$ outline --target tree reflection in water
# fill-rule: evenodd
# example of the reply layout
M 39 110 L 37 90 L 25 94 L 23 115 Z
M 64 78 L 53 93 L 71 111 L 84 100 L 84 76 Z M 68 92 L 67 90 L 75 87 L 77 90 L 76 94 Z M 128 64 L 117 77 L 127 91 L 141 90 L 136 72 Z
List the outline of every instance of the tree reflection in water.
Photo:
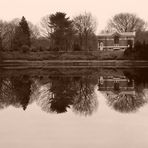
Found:
M 53 78 L 51 79 L 52 83 L 50 91 L 51 91 L 53 95 L 53 99 L 51 101 L 51 109 L 52 111 L 56 111 L 58 113 L 66 112 L 68 107 L 69 109 L 71 104 L 72 105 L 76 90 L 74 85 L 73 80 L 70 76 L 70 79 L 69 77 L 65 78 L 59 77 L 57 78 Z
M 49 112 L 52 113 L 61 113 L 66 112 L 68 108 L 72 108 L 73 111 L 78 114 L 85 115 L 90 115 L 96 110 L 98 105 L 97 98 L 94 92 L 95 88 L 97 84 L 97 80 L 94 76 L 94 78 L 86 76 L 80 76 L 76 77 L 72 76 L 46 77 L 42 77 L 38 76 L 34 77 L 30 77 L 29 75 L 18 75 L 20 76 L 16 76 L 2 77 L 0 79 L 0 108 L 2 109 L 7 107 L 11 105 L 17 108 L 21 107 L 25 110 L 27 108 L 28 104 L 34 101 L 36 101 L 43 111 Z
M 147 101 L 144 96 L 143 94 L 134 94 L 118 93 L 120 94 L 108 95 L 107 98 L 109 106 L 113 107 L 116 110 L 120 112 L 127 113 L 131 112 L 135 112 L 136 111 L 146 103 L 147 103 Z
M 24 110 L 26 109 L 28 104 L 29 104 L 31 89 L 31 81 L 27 75 L 23 75 L 22 77 L 14 77 L 0 78 L 0 108 L 4 108 L 9 106 L 11 105 L 18 108 L 18 107 L 22 107 Z
M 39 81 L 38 84 L 40 83 L 41 84 L 36 91 L 35 95 L 37 98 L 37 103 L 42 109 L 43 110 L 47 112 L 51 112 L 62 113 L 68 111 L 66 110 L 72 106 L 74 112 L 77 113 L 84 115 L 90 115 L 96 110 L 98 103 L 97 104 L 97 99 L 95 95 L 94 90 L 95 84 L 93 84 L 91 79 L 79 77 L 74 77 L 70 76 L 72 77 L 50 77 L 48 83 L 42 84 Z
M 47 112 L 51 112 L 62 113 L 67 111 L 67 108 L 70 108 L 70 105 L 72 105 L 73 99 L 75 92 L 73 84 L 72 78 L 56 77 L 51 77 L 48 81 L 48 83 L 40 85 L 36 92 L 37 99 L 37 103 L 42 109 L 43 110 Z M 40 84 L 42 83 L 40 82 L 39 82 Z
M 73 106 L 73 110 L 74 112 L 79 114 L 82 115 L 86 116 L 88 115 L 92 115 L 93 112 L 97 110 L 98 104 L 97 96 L 95 92 L 95 87 L 97 84 L 97 80 L 94 76 L 94 78 L 90 77 L 81 77 L 79 81 L 76 82 L 77 92 L 74 99 Z

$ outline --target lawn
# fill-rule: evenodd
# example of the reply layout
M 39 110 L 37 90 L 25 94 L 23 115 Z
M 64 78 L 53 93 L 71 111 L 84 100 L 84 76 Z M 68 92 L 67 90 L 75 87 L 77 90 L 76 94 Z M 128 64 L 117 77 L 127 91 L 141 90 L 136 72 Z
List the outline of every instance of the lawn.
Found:
M 124 59 L 124 52 L 122 51 L 103 51 L 105 52 L 95 51 L 81 52 L 77 51 L 71 52 L 52 52 L 48 51 L 30 52 L 25 53 L 21 52 L 15 52 L 10 51 L 8 52 L 2 52 L 1 55 L 2 59 L 7 60 L 113 60 Z

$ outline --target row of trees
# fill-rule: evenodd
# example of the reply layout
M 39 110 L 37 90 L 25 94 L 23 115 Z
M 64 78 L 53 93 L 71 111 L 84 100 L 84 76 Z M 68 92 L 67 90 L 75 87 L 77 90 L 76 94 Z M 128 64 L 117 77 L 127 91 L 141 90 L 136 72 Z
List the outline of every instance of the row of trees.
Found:
M 51 14 L 46 16 L 42 18 L 40 27 L 35 26 L 31 22 L 27 21 L 24 16 L 20 19 L 14 19 L 13 21 L 9 22 L 0 21 L 0 48 L 6 50 L 18 50 L 21 48 L 26 50 L 27 49 L 35 47 L 40 47 L 47 48 L 51 50 L 65 51 L 78 50 L 86 50 L 84 51 L 92 50 L 97 48 L 97 38 L 95 34 L 97 26 L 96 20 L 91 14 L 86 12 L 75 17 L 71 20 L 65 13 L 59 12 L 54 13 L 56 14 Z M 144 36 L 147 26 L 145 21 L 134 14 L 126 13 L 121 13 L 116 15 L 111 19 L 109 21 L 106 28 L 103 32 L 110 32 L 115 30 L 119 32 L 130 32 L 135 31 L 137 34 L 136 39 L 139 40 L 139 35 Z M 147 35 L 144 39 L 145 40 L 147 39 Z
M 1 19 L 0 24 L 0 49 L 7 50 L 5 51 L 12 50 L 19 50 L 22 46 L 26 46 L 30 47 L 31 46 L 31 42 L 36 39 L 39 35 L 39 31 L 37 27 L 30 22 L 29 21 L 27 22 L 24 16 L 23 16 L 21 20 L 16 18 L 9 22 L 3 21 Z
M 40 28 L 34 25 L 30 22 L 26 21 L 25 17 L 23 16 L 21 20 L 17 19 L 14 19 L 14 20 L 10 22 L 6 22 L 2 21 L 0 23 L 0 48 L 6 50 L 18 50 L 21 48 L 26 49 L 33 46 L 42 46 L 42 44 L 44 44 L 48 45 L 48 48 L 54 50 L 68 51 L 71 50 L 90 50 L 95 48 L 95 43 L 97 47 L 97 45 L 95 33 L 96 27 L 96 22 L 92 15 L 89 13 L 85 13 L 81 15 L 77 16 L 72 20 L 68 17 L 67 17 L 65 13 L 60 12 L 56 12 L 58 13 L 48 15 L 42 18 L 41 22 L 41 26 Z

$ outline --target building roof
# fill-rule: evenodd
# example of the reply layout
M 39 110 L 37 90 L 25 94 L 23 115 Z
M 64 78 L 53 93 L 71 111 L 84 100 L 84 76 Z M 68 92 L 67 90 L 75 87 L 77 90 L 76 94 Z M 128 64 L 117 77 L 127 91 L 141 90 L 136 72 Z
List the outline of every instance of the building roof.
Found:
M 135 37 L 135 32 L 121 32 L 123 33 L 117 32 L 114 32 L 110 33 L 102 33 L 98 34 L 98 37 L 111 37 L 116 35 L 126 37 Z

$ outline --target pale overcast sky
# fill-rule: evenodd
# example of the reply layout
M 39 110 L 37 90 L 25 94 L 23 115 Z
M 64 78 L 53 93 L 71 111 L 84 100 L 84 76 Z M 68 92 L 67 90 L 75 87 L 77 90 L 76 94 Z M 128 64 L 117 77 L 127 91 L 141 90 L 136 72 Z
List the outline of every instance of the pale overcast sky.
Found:
M 110 18 L 115 14 L 119 13 L 120 12 L 128 12 L 137 14 L 140 17 L 146 21 L 148 21 L 148 1 L 146 0 L 0 0 L 0 19 L 6 20 L 10 20 L 14 18 L 22 17 L 20 16 L 25 16 L 27 20 L 28 20 L 36 24 L 40 22 L 41 17 L 42 17 L 48 14 L 57 12 L 58 11 L 67 13 L 67 17 L 68 16 L 72 17 L 78 14 L 86 11 L 87 12 L 91 12 L 94 17 L 96 17 L 98 24 L 98 31 L 104 29 L 109 18 Z

